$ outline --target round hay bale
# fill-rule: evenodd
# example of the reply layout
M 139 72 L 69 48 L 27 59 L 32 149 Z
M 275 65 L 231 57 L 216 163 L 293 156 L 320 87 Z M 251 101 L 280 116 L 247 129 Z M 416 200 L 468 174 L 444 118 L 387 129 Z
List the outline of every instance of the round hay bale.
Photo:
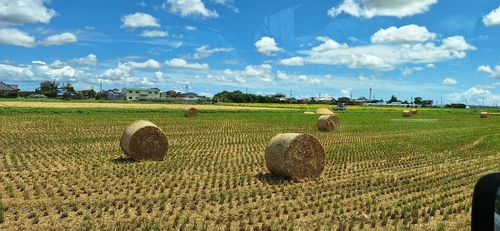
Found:
M 335 115 L 321 115 L 317 121 L 317 125 L 319 130 L 325 131 L 329 131 L 336 130 L 340 129 L 340 119 Z
M 332 111 L 326 108 L 320 108 L 316 110 L 316 114 L 320 114 L 327 115 L 334 114 Z
M 402 113 L 402 117 L 411 117 L 411 115 L 412 115 L 410 111 L 406 110 L 405 109 Z
M 199 111 L 195 108 L 187 108 L 189 109 L 185 109 L 184 114 L 185 117 L 193 117 L 197 116 L 198 112 Z
M 326 155 L 324 149 L 317 139 L 311 135 L 299 133 L 283 133 L 277 135 L 271 139 L 266 148 L 265 153 L 265 157 L 267 168 L 274 174 L 287 177 L 296 180 L 308 178 L 318 178 L 324 169 L 326 161 Z
M 126 128 L 123 133 L 120 142 L 121 147 L 125 154 L 135 160 L 163 160 L 168 150 L 168 141 L 167 137 L 164 133 L 159 127 L 152 123 L 148 121 L 144 120 L 140 120 L 133 123 Z
M 480 114 L 480 118 L 488 118 L 488 112 L 481 112 Z
M 418 114 L 418 110 L 416 109 L 412 109 L 411 112 L 411 114 Z

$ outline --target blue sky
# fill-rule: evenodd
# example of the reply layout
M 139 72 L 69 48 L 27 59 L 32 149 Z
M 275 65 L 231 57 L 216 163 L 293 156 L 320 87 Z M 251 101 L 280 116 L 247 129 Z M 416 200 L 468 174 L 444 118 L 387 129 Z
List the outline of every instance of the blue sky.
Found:
M 35 90 L 43 80 L 55 80 L 59 83 L 70 83 L 78 90 L 93 88 L 98 91 L 101 80 L 103 89 L 130 87 L 158 87 L 163 91 L 172 90 L 193 92 L 210 97 L 224 90 L 245 92 L 264 95 L 280 92 L 297 98 L 320 97 L 369 97 L 372 87 L 372 98 L 388 100 L 393 95 L 404 101 L 418 96 L 435 102 L 500 105 L 500 2 L 488 0 L 344 0 L 337 1 L 277 0 L 166 0 L 148 1 L 126 0 L 119 1 L 75 0 L 0 0 L 0 80 L 9 84 L 17 84 L 24 91 Z

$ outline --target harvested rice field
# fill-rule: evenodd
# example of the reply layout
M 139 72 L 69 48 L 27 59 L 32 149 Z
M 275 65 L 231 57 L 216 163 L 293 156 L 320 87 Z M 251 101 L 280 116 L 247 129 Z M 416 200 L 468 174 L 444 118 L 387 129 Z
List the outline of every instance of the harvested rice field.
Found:
M 418 114 L 402 119 L 401 110 L 364 110 L 337 112 L 342 127 L 338 130 L 320 131 L 317 126 L 318 114 L 305 114 L 303 110 L 255 110 L 230 108 L 226 109 L 197 107 L 197 117 L 184 117 L 185 106 L 176 108 L 160 107 L 133 108 L 83 107 L 52 108 L 15 106 L 1 102 L 0 113 L 0 230 L 469 230 L 473 187 L 480 176 L 500 169 L 500 117 L 492 114 L 487 118 L 480 118 L 479 111 L 463 110 L 420 110 Z M 265 150 L 269 141 L 279 133 L 305 133 L 315 137 L 322 145 L 326 154 L 325 168 L 318 179 L 295 181 L 273 175 L 266 167 Z M 125 128 L 136 120 L 149 120 L 161 129 L 168 136 L 169 147 L 164 161 L 135 161 L 125 155 L 120 146 L 120 138 Z M 413 124 L 405 120 L 419 120 Z

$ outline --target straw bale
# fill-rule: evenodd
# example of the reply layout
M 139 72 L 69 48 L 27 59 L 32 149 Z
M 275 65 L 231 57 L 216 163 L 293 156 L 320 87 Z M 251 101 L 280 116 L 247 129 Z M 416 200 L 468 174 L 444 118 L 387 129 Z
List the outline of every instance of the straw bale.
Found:
M 189 109 L 185 109 L 184 114 L 185 117 L 193 117 L 197 116 L 198 112 L 199 111 L 195 108 L 187 108 Z
M 320 108 L 316 110 L 316 114 L 320 114 L 327 115 L 334 114 L 332 111 L 326 108 Z
M 271 139 L 266 148 L 265 153 L 265 157 L 267 168 L 274 174 L 287 177 L 296 180 L 309 178 L 311 179 L 318 178 L 324 169 L 326 161 L 326 155 L 323 147 L 316 138 L 310 135 L 301 133 L 283 133 L 277 135 Z
M 411 114 L 418 114 L 418 110 L 416 109 L 412 109 L 411 112 Z
M 489 116 L 488 112 L 481 112 L 480 114 L 480 118 L 488 118 L 488 114 Z
M 336 130 L 340 129 L 340 119 L 334 114 L 332 115 L 324 115 L 320 116 L 317 122 L 318 129 L 324 131 L 329 131 Z
M 412 113 L 410 111 L 406 110 L 405 109 L 402 113 L 402 117 L 411 117 Z
M 121 147 L 125 154 L 135 160 L 163 160 L 168 150 L 168 138 L 160 128 L 154 124 L 149 121 L 144 120 L 140 120 L 133 123 L 126 128 L 123 133 L 120 142 Z

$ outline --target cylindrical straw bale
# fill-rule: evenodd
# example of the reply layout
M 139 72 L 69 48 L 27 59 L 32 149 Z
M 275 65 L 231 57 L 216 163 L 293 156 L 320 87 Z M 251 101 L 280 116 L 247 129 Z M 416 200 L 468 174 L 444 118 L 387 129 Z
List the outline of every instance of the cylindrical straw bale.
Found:
M 412 109 L 411 112 L 411 114 L 418 114 L 418 110 L 416 109 Z
M 271 139 L 266 148 L 265 153 L 265 157 L 267 168 L 274 174 L 287 177 L 296 180 L 308 178 L 313 179 L 319 177 L 325 167 L 326 159 L 326 155 L 324 149 L 318 140 L 314 137 L 310 135 L 301 133 L 283 133 L 277 135 Z
M 340 119 L 335 115 L 321 115 L 317 121 L 317 125 L 319 130 L 325 131 L 329 131 L 336 130 L 340 129 Z
M 402 113 L 402 117 L 411 117 L 412 113 L 410 111 L 406 110 L 405 109 Z
M 193 117 L 197 116 L 198 112 L 199 111 L 195 108 L 187 108 L 189 109 L 185 109 L 184 114 L 185 117 Z
M 123 133 L 120 142 L 121 147 L 125 154 L 135 160 L 163 160 L 168 150 L 168 138 L 160 128 L 154 124 L 149 121 L 144 120 L 140 120 L 133 123 L 126 128 Z
M 488 118 L 488 112 L 481 112 L 480 114 L 480 118 Z

